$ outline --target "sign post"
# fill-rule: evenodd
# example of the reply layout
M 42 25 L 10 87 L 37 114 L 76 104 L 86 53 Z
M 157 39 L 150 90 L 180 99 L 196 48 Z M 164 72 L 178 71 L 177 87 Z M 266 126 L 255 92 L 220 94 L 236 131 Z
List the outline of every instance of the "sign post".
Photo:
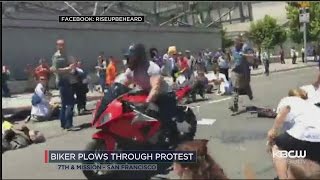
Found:
M 309 11 L 310 3 L 306 1 L 307 2 L 299 2 L 300 8 L 300 14 L 299 19 L 300 23 L 303 23 L 303 30 L 304 36 L 303 34 L 304 40 L 304 59 L 307 64 L 307 50 L 306 52 L 307 46 L 307 23 L 311 22 L 310 21 L 310 16 Z

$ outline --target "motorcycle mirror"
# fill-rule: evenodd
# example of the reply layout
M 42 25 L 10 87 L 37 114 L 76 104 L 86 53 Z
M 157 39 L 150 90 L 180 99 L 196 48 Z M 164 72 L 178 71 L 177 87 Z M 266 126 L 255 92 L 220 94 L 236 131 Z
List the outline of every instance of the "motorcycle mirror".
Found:
M 159 121 L 154 118 L 144 114 L 138 111 L 134 110 L 133 110 L 136 114 L 136 115 L 132 121 L 131 124 L 133 124 L 137 122 L 146 122 Z

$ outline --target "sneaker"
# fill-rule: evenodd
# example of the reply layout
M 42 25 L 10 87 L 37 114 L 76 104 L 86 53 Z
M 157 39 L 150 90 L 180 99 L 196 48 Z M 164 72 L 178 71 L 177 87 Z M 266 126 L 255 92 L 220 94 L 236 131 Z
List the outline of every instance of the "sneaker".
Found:
M 31 117 L 32 116 L 28 116 L 25 120 L 24 122 L 27 123 L 30 121 Z

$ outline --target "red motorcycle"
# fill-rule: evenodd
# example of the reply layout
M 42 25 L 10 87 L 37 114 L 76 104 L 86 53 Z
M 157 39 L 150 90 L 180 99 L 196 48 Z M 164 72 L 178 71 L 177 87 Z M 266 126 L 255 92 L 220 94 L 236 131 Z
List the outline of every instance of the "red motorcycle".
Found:
M 132 90 L 121 84 L 117 83 L 107 90 L 104 98 L 97 103 L 92 126 L 100 130 L 92 136 L 93 140 L 87 145 L 86 150 L 91 151 L 107 151 L 130 150 L 152 150 L 168 149 L 186 140 L 192 140 L 195 135 L 197 124 L 196 118 L 192 110 L 185 106 L 178 106 L 177 108 L 178 112 L 173 122 L 177 125 L 177 133 L 167 138 L 163 133 L 162 135 L 161 121 L 142 112 L 138 107 L 140 107 L 144 104 L 147 97 L 147 94 L 140 91 L 133 92 Z M 102 175 L 107 175 L 111 173 L 106 171 L 102 172 L 88 171 L 83 171 L 84 175 L 89 179 L 98 177 Z M 187 128 L 179 129 L 178 123 L 188 124 Z M 170 142 L 164 146 L 162 142 Z
M 204 86 L 201 85 L 201 83 L 193 78 L 189 79 L 191 80 L 184 79 L 186 78 L 181 78 L 181 81 L 179 78 L 177 81 L 179 85 L 178 86 L 175 91 L 178 103 L 182 105 L 185 105 L 196 101 L 196 96 L 197 94 L 203 97 L 204 95 L 205 89 L 204 91 Z

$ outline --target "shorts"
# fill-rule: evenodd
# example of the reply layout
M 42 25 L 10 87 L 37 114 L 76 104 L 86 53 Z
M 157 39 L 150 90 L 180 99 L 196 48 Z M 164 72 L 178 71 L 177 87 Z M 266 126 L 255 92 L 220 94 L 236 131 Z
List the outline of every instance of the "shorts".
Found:
M 310 160 L 316 161 L 316 162 L 320 163 L 320 142 L 311 142 L 299 140 L 293 137 L 286 132 L 283 134 L 282 134 L 275 138 L 275 143 L 279 148 L 279 149 L 288 151 L 293 150 L 306 150 L 306 158 Z
M 249 85 L 249 81 L 247 80 L 243 74 L 240 74 L 233 71 L 231 77 L 232 84 L 234 88 L 240 89 L 244 89 Z

